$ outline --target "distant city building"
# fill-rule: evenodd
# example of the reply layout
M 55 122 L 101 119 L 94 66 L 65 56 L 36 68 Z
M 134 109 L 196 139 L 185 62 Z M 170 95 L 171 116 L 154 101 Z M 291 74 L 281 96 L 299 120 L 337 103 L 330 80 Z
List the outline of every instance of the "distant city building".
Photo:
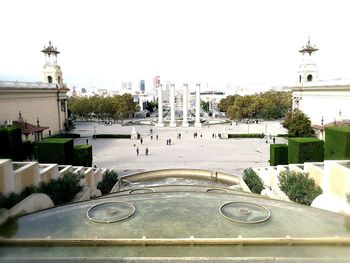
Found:
M 143 94 L 145 91 L 145 80 L 140 80 L 140 90 Z

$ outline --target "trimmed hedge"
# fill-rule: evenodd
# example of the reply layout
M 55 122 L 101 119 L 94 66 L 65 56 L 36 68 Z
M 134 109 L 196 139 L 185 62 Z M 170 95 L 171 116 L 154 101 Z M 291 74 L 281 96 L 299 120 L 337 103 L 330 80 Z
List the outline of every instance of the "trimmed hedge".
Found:
M 323 141 L 313 137 L 304 137 L 302 138 L 289 138 L 288 143 L 288 163 L 292 164 L 293 163 L 316 162 L 324 162 L 324 143 Z
M 92 145 L 78 145 L 74 146 L 74 160 L 73 164 L 77 166 L 91 167 L 92 165 L 93 158 L 92 151 Z
M 11 159 L 15 161 L 21 161 L 22 159 L 22 153 L 21 149 L 22 143 L 22 137 L 21 130 L 19 127 L 11 126 L 10 127 L 6 127 L 0 128 L 0 158 L 6 158 Z
M 57 135 L 50 136 L 50 138 L 79 138 L 81 137 L 80 134 L 72 133 L 61 133 L 59 134 L 55 134 Z
M 338 127 L 326 128 L 325 133 L 325 148 L 324 155 L 325 159 L 330 160 L 346 160 L 350 159 L 350 126 L 346 127 Z
M 92 138 L 116 138 L 127 139 L 131 139 L 131 134 L 97 134 L 92 136 L 94 137 Z
M 228 134 L 228 138 L 264 138 L 265 135 L 263 133 L 261 134 Z
M 48 138 L 37 143 L 37 147 L 38 161 L 41 163 L 50 163 L 65 164 L 69 164 L 69 165 L 73 164 L 73 159 L 74 143 L 73 139 L 63 138 Z
M 270 144 L 270 166 L 283 165 L 288 164 L 288 145 L 286 144 Z
M 287 134 L 277 134 L 276 137 L 280 137 L 284 138 L 285 137 L 289 137 L 289 135 Z
M 32 156 L 34 152 L 35 143 L 30 141 L 23 141 L 22 144 L 22 154 L 24 159 L 28 159 L 26 158 L 32 159 Z

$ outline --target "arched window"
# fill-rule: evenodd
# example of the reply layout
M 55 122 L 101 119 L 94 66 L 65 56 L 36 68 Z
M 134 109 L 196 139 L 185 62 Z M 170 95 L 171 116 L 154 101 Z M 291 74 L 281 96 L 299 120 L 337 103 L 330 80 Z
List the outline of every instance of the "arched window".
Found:
M 52 83 L 52 76 L 48 76 L 48 83 Z
M 300 74 L 299 77 L 299 83 L 301 83 L 302 76 Z
M 313 78 L 312 75 L 308 75 L 307 77 L 307 81 L 310 82 L 311 82 Z

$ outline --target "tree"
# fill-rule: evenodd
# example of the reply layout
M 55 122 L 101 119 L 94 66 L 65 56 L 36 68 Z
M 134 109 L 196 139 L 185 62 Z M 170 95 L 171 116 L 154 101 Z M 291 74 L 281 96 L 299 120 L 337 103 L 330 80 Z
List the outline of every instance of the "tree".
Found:
M 200 106 L 203 110 L 208 112 L 209 110 L 209 102 L 210 101 L 206 102 L 202 100 L 200 102 Z
M 116 96 L 116 109 L 115 113 L 116 117 L 121 119 L 128 118 L 132 117 L 136 110 L 136 104 L 133 99 L 133 97 L 129 94 L 124 94 L 121 96 Z
M 288 112 L 284 121 L 282 124 L 284 128 L 288 129 L 288 135 L 292 137 L 309 137 L 314 135 L 314 131 L 312 127 L 311 126 L 311 122 L 308 116 L 304 114 L 301 110 L 297 109 L 296 109 L 292 112 Z
M 229 107 L 233 105 L 236 98 L 241 96 L 237 95 L 230 95 L 225 98 L 221 99 L 218 105 L 219 110 L 222 112 L 227 112 Z
M 156 108 L 158 107 L 158 103 L 156 102 L 151 101 L 147 101 L 147 104 L 146 109 L 150 112 L 152 113 L 155 107 Z
M 75 128 L 76 128 L 74 123 L 72 119 L 70 118 L 68 118 L 64 123 L 64 127 L 66 132 L 70 132 L 75 130 Z

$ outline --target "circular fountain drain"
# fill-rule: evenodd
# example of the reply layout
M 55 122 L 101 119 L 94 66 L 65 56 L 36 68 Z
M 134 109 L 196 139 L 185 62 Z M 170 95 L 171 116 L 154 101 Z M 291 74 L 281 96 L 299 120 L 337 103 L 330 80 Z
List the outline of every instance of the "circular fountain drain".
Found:
M 271 214 L 269 210 L 262 206 L 257 205 L 252 203 L 244 202 L 230 202 L 225 204 L 220 207 L 220 213 L 226 218 L 234 222 L 250 224 L 259 223 L 263 222 L 269 219 Z
M 95 222 L 102 223 L 111 223 L 121 221 L 126 219 L 130 217 L 134 214 L 135 210 L 135 206 L 133 204 L 125 202 L 118 201 L 116 202 L 110 202 L 99 204 L 90 208 L 87 213 L 87 217 L 91 220 Z
M 229 191 L 225 189 L 219 188 L 210 188 L 205 190 L 207 191 L 205 192 L 214 193 L 229 193 Z
M 130 191 L 129 190 L 129 194 L 139 194 L 148 193 L 157 192 L 152 188 L 141 188 L 139 189 L 134 189 Z

